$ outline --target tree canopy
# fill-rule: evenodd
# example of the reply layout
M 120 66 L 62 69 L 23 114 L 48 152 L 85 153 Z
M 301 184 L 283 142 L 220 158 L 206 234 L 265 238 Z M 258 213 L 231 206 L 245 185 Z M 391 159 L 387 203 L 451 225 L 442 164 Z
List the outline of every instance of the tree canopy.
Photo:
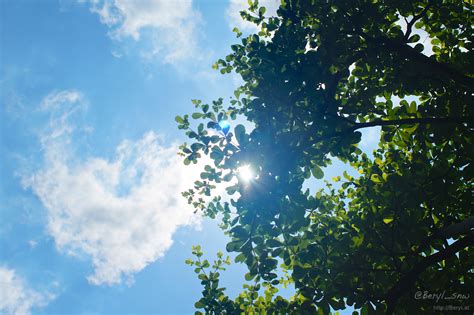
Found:
M 227 102 L 221 98 L 207 105 L 195 99 L 196 113 L 175 118 L 193 143 L 180 146 L 186 164 L 195 163 L 205 155 L 214 161 L 205 167 L 195 186 L 183 194 L 198 211 L 221 221 L 221 227 L 232 239 L 225 250 L 237 253 L 235 260 L 249 266 L 243 292 L 235 299 L 228 297 L 219 283 L 219 273 L 229 261 L 220 253 L 212 268 L 199 247 L 192 248 L 197 260 L 186 261 L 195 267 L 203 286 L 203 296 L 195 305 L 207 313 L 328 313 L 352 306 L 364 313 L 410 314 L 420 312 L 433 313 L 434 300 L 413 297 L 417 291 L 460 293 L 474 292 L 474 255 L 473 176 L 474 172 L 473 117 L 474 62 L 473 53 L 473 6 L 471 1 L 331 0 L 284 0 L 275 17 L 265 17 L 265 8 L 249 0 L 249 9 L 241 13 L 243 18 L 258 25 L 258 33 L 245 36 L 235 28 L 240 43 L 231 46 L 233 52 L 213 65 L 223 73 L 236 72 L 244 82 Z M 301 189 L 306 179 L 323 180 L 325 167 L 338 158 L 354 169 L 358 175 L 352 176 L 345 172 L 315 193 Z M 358 146 L 361 139 L 360 129 L 381 126 L 377 150 L 364 153 Z M 240 124 L 219 133 L 219 122 L 241 117 L 254 124 L 250 131 Z M 295 295 L 288 299 L 277 295 L 279 285 L 295 284 Z M 238 177 L 238 169 L 250 165 L 255 175 L 249 182 Z M 451 300 L 452 305 L 473 306 L 472 298 Z M 215 185 L 226 185 L 227 199 L 216 193 Z

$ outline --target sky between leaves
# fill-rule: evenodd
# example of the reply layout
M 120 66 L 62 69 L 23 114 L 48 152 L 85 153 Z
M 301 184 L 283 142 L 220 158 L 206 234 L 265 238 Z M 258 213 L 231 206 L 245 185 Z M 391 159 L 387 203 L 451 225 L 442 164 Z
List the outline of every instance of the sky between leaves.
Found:
M 235 75 L 223 76 L 210 68 L 213 62 L 228 53 L 236 40 L 231 30 L 236 26 L 246 32 L 253 32 L 256 27 L 241 20 L 238 12 L 246 6 L 246 0 L 215 1 L 170 0 L 138 1 L 116 0 L 71 0 L 21 1 L 5 0 L 0 2 L 0 97 L 0 201 L 0 312 L 5 314 L 124 313 L 191 313 L 201 290 L 191 268 L 184 264 L 184 259 L 190 256 L 191 245 L 199 244 L 211 255 L 225 248 L 226 240 L 215 222 L 206 220 L 194 214 L 180 193 L 190 187 L 199 174 L 199 167 L 185 167 L 176 153 L 178 145 L 185 140 L 174 122 L 175 115 L 192 112 L 191 98 L 208 102 L 221 96 L 229 96 L 241 80 Z M 244 266 L 233 266 L 222 278 L 231 296 L 241 289 Z M 362 147 L 369 148 L 379 139 L 377 129 L 364 131 Z M 264 0 L 268 15 L 276 14 L 277 0 Z M 337 164 L 326 176 L 335 176 L 342 168 Z

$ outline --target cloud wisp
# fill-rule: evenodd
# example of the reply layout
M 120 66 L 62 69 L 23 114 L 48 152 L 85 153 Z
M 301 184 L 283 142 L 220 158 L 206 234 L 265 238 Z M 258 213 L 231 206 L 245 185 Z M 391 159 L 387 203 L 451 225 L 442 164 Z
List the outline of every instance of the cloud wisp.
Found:
M 162 138 L 153 132 L 149 132 L 137 141 L 126 140 L 118 145 L 113 158 L 91 157 L 80 159 L 73 153 L 78 151 L 74 144 L 75 135 L 80 129 L 72 123 L 75 114 L 86 108 L 84 98 L 78 91 L 57 91 L 45 97 L 39 108 L 49 112 L 50 121 L 40 137 L 44 161 L 42 167 L 23 179 L 24 186 L 32 189 L 47 210 L 48 233 L 52 236 L 58 249 L 73 256 L 90 257 L 94 270 L 88 277 L 89 282 L 96 285 L 106 284 L 110 285 L 133 280 L 133 274 L 141 270 L 164 255 L 171 246 L 173 233 L 181 226 L 199 226 L 200 220 L 180 193 L 190 187 L 199 174 L 199 168 L 184 167 L 182 160 L 177 154 L 177 145 L 164 145 Z
M 0 266 L 0 289 L 1 293 L 0 304 L 0 313 L 4 314 L 21 315 L 30 314 L 32 309 L 44 307 L 53 300 L 55 299 L 55 295 L 50 293 L 40 293 L 29 288 L 27 283 L 20 277 L 17 274 L 14 270 L 4 266 Z
M 119 0 L 89 0 L 91 11 L 99 15 L 100 21 L 110 28 L 109 36 L 118 41 L 128 38 L 138 41 L 145 38 L 148 48 L 141 53 L 144 59 L 160 58 L 164 64 L 177 64 L 188 58 L 194 58 L 199 55 L 198 44 L 198 28 L 201 23 L 201 14 L 193 8 L 192 0 L 143 0 L 139 1 Z

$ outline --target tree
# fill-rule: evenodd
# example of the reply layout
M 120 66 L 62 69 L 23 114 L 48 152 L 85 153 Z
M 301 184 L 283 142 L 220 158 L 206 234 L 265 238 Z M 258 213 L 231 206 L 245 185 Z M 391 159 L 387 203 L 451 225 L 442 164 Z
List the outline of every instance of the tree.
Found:
M 197 246 L 193 252 L 199 259 L 186 261 L 195 266 L 204 287 L 203 298 L 195 304 L 208 313 L 265 312 L 287 313 L 318 312 L 325 314 L 352 306 L 364 313 L 408 314 L 421 312 L 433 313 L 434 299 L 415 298 L 416 291 L 459 293 L 474 292 L 473 268 L 474 264 L 473 165 L 473 108 L 474 68 L 473 7 L 470 1 L 325 0 L 282 1 L 276 17 L 265 18 L 265 9 L 250 0 L 250 9 L 241 13 L 244 19 L 259 25 L 259 32 L 241 39 L 241 44 L 232 45 L 232 54 L 214 64 L 223 73 L 237 72 L 245 82 L 225 106 L 222 98 L 209 105 L 193 100 L 198 112 L 191 115 L 197 122 L 196 129 L 187 115 L 175 119 L 194 143 L 180 147 L 186 164 L 195 163 L 205 154 L 213 160 L 213 165 L 207 165 L 193 188 L 183 194 L 195 207 L 211 218 L 218 218 L 224 231 L 232 238 L 226 251 L 238 253 L 235 260 L 248 265 L 247 284 L 242 294 L 232 301 L 219 286 L 219 272 L 227 262 L 220 255 L 213 270 L 207 272 L 210 263 L 201 260 L 202 250 Z M 325 167 L 338 158 L 358 171 L 359 176 L 351 176 L 346 172 L 315 194 L 302 190 L 303 181 L 311 177 L 322 180 Z M 382 127 L 378 147 L 372 154 L 360 151 L 361 128 Z M 256 126 L 250 131 L 238 124 L 232 132 L 216 134 L 219 121 L 236 119 L 240 115 Z M 278 285 L 294 283 L 297 294 L 289 300 L 276 296 Z M 255 178 L 247 183 L 237 176 L 239 168 L 248 165 L 255 171 Z M 214 188 L 226 182 L 229 202 L 214 194 Z M 457 298 L 449 303 L 464 306 L 473 305 L 473 298 Z M 433 49 L 430 57 L 422 52 L 430 42 Z M 240 39 L 243 33 L 234 29 Z

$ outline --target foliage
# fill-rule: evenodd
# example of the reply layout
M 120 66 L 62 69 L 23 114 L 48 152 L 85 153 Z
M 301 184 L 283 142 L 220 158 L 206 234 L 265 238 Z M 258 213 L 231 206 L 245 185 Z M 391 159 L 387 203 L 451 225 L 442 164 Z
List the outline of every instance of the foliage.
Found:
M 263 312 L 276 313 L 329 312 L 352 306 L 364 313 L 432 313 L 434 301 L 414 298 L 415 291 L 443 292 L 473 292 L 474 241 L 473 192 L 473 99 L 474 76 L 472 4 L 467 1 L 333 0 L 282 1 L 277 17 L 264 18 L 265 9 L 250 1 L 249 10 L 241 13 L 243 17 L 259 26 L 259 32 L 243 38 L 240 30 L 235 30 L 242 43 L 232 45 L 232 54 L 214 64 L 223 73 L 237 72 L 245 82 L 226 106 L 222 98 L 209 105 L 197 100 L 193 101 L 198 111 L 191 116 L 197 121 L 196 129 L 187 115 L 175 119 L 194 143 L 180 147 L 186 164 L 195 163 L 204 155 L 210 156 L 214 165 L 207 165 L 195 187 L 184 193 L 190 203 L 207 216 L 221 220 L 221 226 L 232 239 L 226 251 L 237 253 L 236 261 L 246 263 L 249 271 L 245 278 L 250 281 L 241 295 L 232 301 L 219 286 L 217 270 L 223 265 L 221 254 L 216 262 L 217 271 L 205 275 L 206 263 L 187 261 L 194 264 L 204 287 L 203 298 L 195 305 L 209 313 Z M 322 180 L 324 169 L 335 157 L 358 171 L 359 176 L 353 177 L 345 172 L 332 184 L 314 194 L 302 190 L 303 182 L 311 177 Z M 358 148 L 361 137 L 360 129 L 381 126 L 381 135 L 377 150 L 369 155 Z M 249 132 L 241 124 L 225 135 L 215 131 L 219 120 L 243 117 L 255 125 Z M 296 295 L 288 300 L 275 295 L 281 283 L 295 283 Z M 238 179 L 237 168 L 251 164 L 256 177 L 248 183 Z M 212 192 L 215 187 L 226 183 L 229 202 Z M 432 56 L 422 54 L 429 40 L 432 46 Z M 204 196 L 213 196 L 212 202 L 206 202 Z M 420 38 L 425 31 L 430 37 Z M 195 248 L 198 258 L 203 254 Z

